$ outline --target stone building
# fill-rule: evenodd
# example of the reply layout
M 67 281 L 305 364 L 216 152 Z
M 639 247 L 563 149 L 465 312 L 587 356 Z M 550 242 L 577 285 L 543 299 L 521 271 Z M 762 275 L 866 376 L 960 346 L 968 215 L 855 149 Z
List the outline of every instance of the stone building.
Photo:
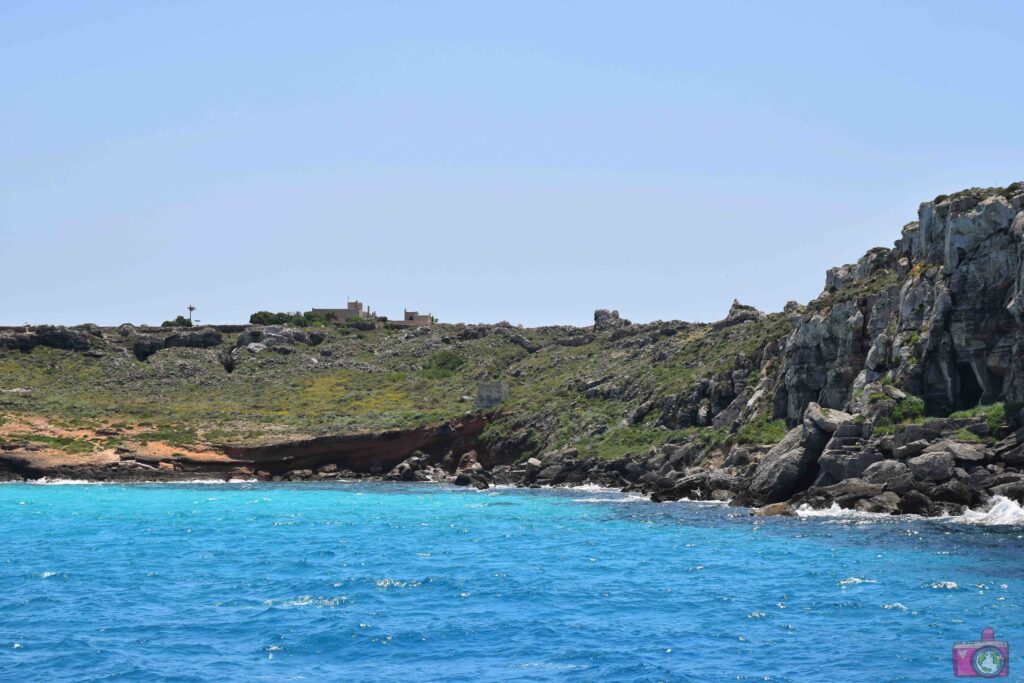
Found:
M 431 314 L 421 314 L 417 311 L 404 310 L 402 320 L 394 320 L 388 319 L 387 323 L 392 326 L 405 327 L 430 327 L 433 323 L 433 318 Z
M 335 324 L 343 324 L 354 319 L 360 319 L 376 323 L 385 322 L 392 327 L 431 327 L 433 323 L 433 318 L 431 314 L 421 314 L 417 311 L 404 310 L 402 319 L 395 320 L 379 317 L 360 301 L 348 301 L 346 308 L 313 308 L 312 313 L 322 315 Z
M 314 314 L 322 315 L 331 321 L 337 324 L 344 323 L 356 318 L 368 320 L 375 320 L 374 313 L 360 301 L 348 301 L 346 308 L 341 309 L 321 308 L 312 308 Z

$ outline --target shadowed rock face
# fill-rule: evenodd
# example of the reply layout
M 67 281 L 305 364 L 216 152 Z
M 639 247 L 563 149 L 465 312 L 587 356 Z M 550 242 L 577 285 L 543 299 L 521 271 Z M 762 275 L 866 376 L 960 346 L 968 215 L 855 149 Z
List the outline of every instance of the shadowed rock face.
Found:
M 873 249 L 855 264 L 829 270 L 824 293 L 798 321 L 782 351 L 782 371 L 775 398 L 775 410 L 794 423 L 811 401 L 842 410 L 857 389 L 890 373 L 896 383 L 923 397 L 929 414 L 941 414 L 998 400 L 1021 401 L 1024 397 L 1024 360 L 1021 355 L 1024 277 L 1021 255 L 1024 244 L 1024 186 L 1016 184 L 1004 190 L 969 190 L 920 205 L 919 220 L 906 226 L 894 249 Z
M 300 479 L 315 479 L 314 471 L 331 479 L 338 471 L 351 475 L 384 475 L 415 453 L 419 453 L 425 463 L 439 464 L 445 456 L 458 457 L 470 452 L 486 423 L 484 417 L 471 417 L 463 420 L 430 427 L 298 440 L 257 447 L 220 446 L 206 457 L 189 457 L 183 454 L 159 456 L 128 452 L 113 455 L 98 454 L 83 458 L 72 459 L 36 454 L 30 451 L 9 453 L 0 452 L 0 481 L 10 478 L 61 478 L 106 481 L 163 481 L 187 479 L 266 478 L 285 476 Z
M 241 447 L 225 446 L 221 449 L 233 459 L 244 461 L 256 469 L 275 474 L 301 469 L 317 469 L 330 464 L 357 473 L 386 473 L 410 456 L 415 451 L 423 451 L 436 455 L 438 460 L 448 451 L 460 455 L 471 450 L 486 423 L 484 418 L 478 417 L 434 427 L 332 437 L 324 437 L 257 447 Z

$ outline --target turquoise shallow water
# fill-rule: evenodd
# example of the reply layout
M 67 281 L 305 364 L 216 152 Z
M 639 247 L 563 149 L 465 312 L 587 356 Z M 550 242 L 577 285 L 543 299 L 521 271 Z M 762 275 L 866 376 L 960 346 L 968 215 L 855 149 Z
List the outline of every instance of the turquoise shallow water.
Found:
M 657 504 L 599 491 L 466 491 L 427 485 L 352 484 L 348 485 L 0 485 L 0 680 L 5 681 L 321 681 L 709 681 L 952 681 L 952 642 L 976 639 L 983 625 L 995 626 L 997 636 L 1024 647 L 1024 527 L 971 525 L 948 521 L 842 518 L 752 519 L 743 511 L 706 503 Z M 1023 680 L 1024 663 L 1011 659 L 1011 680 Z

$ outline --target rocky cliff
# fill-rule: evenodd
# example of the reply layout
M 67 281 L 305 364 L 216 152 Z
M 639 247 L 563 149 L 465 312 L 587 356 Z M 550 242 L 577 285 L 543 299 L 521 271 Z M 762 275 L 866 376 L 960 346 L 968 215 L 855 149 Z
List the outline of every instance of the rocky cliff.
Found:
M 782 312 L 766 314 L 736 301 L 724 319 L 710 324 L 675 321 L 633 324 L 611 311 L 597 311 L 592 327 L 517 328 L 510 325 L 442 325 L 414 330 L 296 329 L 276 326 L 167 331 L 128 326 L 12 329 L 0 333 L 0 400 L 8 432 L 24 435 L 27 416 L 108 428 L 127 419 L 124 438 L 137 451 L 140 422 L 160 433 L 188 434 L 179 447 L 211 447 L 227 454 L 291 443 L 328 443 L 341 436 L 383 429 L 413 430 L 472 415 L 488 425 L 473 444 L 475 469 L 461 481 L 554 484 L 589 481 L 646 491 L 661 500 L 703 496 L 751 505 L 791 503 L 847 506 L 880 511 L 938 513 L 1005 494 L 1020 499 L 1024 486 L 1020 406 L 1024 399 L 1024 327 L 1024 183 L 1003 188 L 971 189 L 925 202 L 892 248 L 874 248 L 856 263 L 828 270 L 822 295 L 805 305 L 789 303 Z M 508 380 L 513 397 L 491 414 L 474 414 L 471 397 L 477 380 Z M 438 449 L 417 452 L 402 472 L 429 471 L 429 478 L 457 477 L 458 462 Z M 329 448 L 317 451 L 318 464 L 331 464 Z M 107 444 L 85 439 L 97 451 Z
M 754 505 L 791 501 L 819 506 L 834 504 L 874 511 L 940 513 L 971 505 L 984 505 L 991 495 L 1007 495 L 1024 502 L 1024 476 L 1020 406 L 1024 389 L 1021 316 L 1024 299 L 1024 183 L 1003 188 L 971 189 L 921 204 L 918 221 L 906 225 L 894 247 L 873 249 L 856 263 L 828 270 L 823 293 L 805 307 L 788 305 L 792 330 L 736 364 L 731 374 L 704 378 L 692 394 L 662 398 L 660 424 L 681 422 L 727 426 L 733 436 L 757 419 L 782 418 L 792 429 L 763 455 L 730 436 L 718 443 L 666 444 L 617 468 L 637 476 L 607 476 L 608 463 L 593 463 L 598 479 L 650 491 L 658 498 L 711 497 Z M 736 304 L 719 327 L 756 321 L 756 313 Z

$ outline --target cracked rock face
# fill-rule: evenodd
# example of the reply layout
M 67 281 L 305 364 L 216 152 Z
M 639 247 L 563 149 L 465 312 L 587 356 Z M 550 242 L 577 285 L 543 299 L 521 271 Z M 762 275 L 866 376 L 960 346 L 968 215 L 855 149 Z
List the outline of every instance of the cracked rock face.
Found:
M 846 407 L 857 391 L 887 375 L 924 399 L 929 414 L 941 414 L 999 400 L 1024 401 L 1024 280 L 1024 185 L 1016 184 L 1004 190 L 969 190 L 921 204 L 918 221 L 907 225 L 894 249 L 873 249 L 855 264 L 829 270 L 824 293 L 797 322 L 782 351 L 782 373 L 776 388 L 775 411 L 795 423 L 810 402 L 837 409 Z

